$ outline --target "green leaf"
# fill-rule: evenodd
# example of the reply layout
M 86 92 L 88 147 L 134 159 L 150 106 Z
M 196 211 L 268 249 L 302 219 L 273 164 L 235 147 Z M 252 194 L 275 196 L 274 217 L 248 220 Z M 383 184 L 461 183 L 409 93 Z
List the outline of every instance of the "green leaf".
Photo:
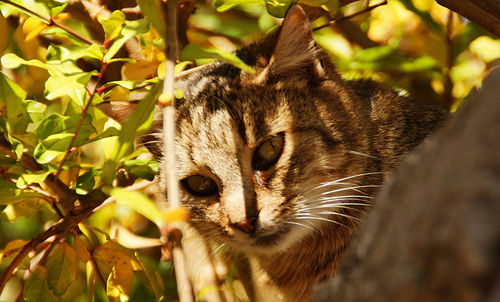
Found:
M 0 72 L 0 114 L 4 116 L 9 126 L 9 130 L 13 132 L 24 132 L 26 129 L 30 121 L 28 113 L 26 109 L 26 103 L 25 101 L 26 93 L 23 89 L 10 79 L 2 72 Z
M 125 21 L 125 25 L 121 30 L 120 34 L 113 42 L 106 53 L 103 58 L 103 62 L 108 63 L 114 56 L 119 50 L 127 40 L 135 36 L 145 33 L 149 30 L 149 24 L 144 18 L 139 20 L 131 21 Z
M 48 287 L 53 291 L 56 296 L 62 296 L 76 278 L 77 260 L 77 256 L 74 249 L 66 243 L 60 243 L 50 254 L 46 262 L 45 266 L 50 276 L 48 280 Z
M 0 178 L 0 205 L 6 205 L 24 200 L 31 200 L 39 198 L 43 196 L 33 191 L 27 190 L 23 190 L 16 187 L 16 184 L 13 183 Z
M 153 1 L 149 0 L 136 0 L 140 8 L 142 13 L 146 18 L 152 25 L 160 35 L 162 37 L 167 36 L 165 31 L 166 27 L 165 21 L 160 13 L 162 10 L 160 1 L 154 0 Z
M 47 281 L 48 277 L 48 273 L 46 269 L 41 266 L 37 266 L 35 270 L 30 274 L 24 285 L 23 296 L 23 301 L 36 302 L 48 302 L 57 301 L 53 295 L 49 290 Z
M 125 18 L 124 14 L 120 11 L 118 10 L 114 10 L 108 19 L 99 18 L 99 22 L 101 23 L 105 33 L 105 39 L 108 41 L 115 40 L 113 39 L 117 38 L 120 33 L 125 22 Z
M 437 33 L 441 34 L 444 32 L 444 28 L 440 24 L 436 22 L 428 12 L 419 10 L 413 3 L 412 0 L 399 0 L 405 7 L 407 9 L 411 11 L 417 15 L 426 23 L 429 28 Z
M 44 117 L 47 110 L 47 106 L 45 104 L 38 102 L 30 100 L 29 99 L 26 103 L 26 108 L 30 118 L 34 123 L 41 121 Z
M 216 7 L 218 12 L 223 12 L 228 10 L 237 5 L 244 4 L 263 4 L 265 0 L 215 0 L 214 3 Z
M 90 80 L 91 76 L 97 73 L 96 71 L 92 72 L 84 72 L 73 75 L 67 76 L 57 75 L 53 75 L 46 81 L 45 85 L 45 89 L 46 99 L 53 100 L 60 97 L 66 96 L 72 91 L 79 91 L 77 90 L 86 91 L 85 86 Z
M 181 55 L 181 60 L 189 60 L 196 59 L 211 58 L 221 60 L 233 65 L 243 70 L 251 73 L 255 73 L 254 69 L 245 63 L 239 58 L 236 55 L 219 50 L 210 50 L 204 49 L 197 45 L 189 44 L 182 50 Z
M 163 281 L 161 277 L 157 272 L 152 269 L 150 265 L 148 265 L 140 255 L 136 252 L 135 254 L 138 261 L 143 271 L 148 283 L 153 291 L 155 295 L 156 301 L 160 301 L 163 299 L 164 295 L 164 290 Z
M 161 89 L 161 85 L 154 85 L 148 95 L 143 99 L 139 101 L 135 110 L 122 124 L 122 128 L 119 137 L 119 143 L 115 145 L 112 153 L 112 157 L 104 163 L 103 170 L 103 181 L 108 184 L 110 184 L 114 178 L 115 171 L 118 164 L 123 158 L 133 150 L 134 141 L 137 136 L 146 132 L 152 124 L 155 105 L 156 101 Z
M 96 168 L 93 168 L 77 178 L 75 190 L 77 194 L 85 195 L 92 191 L 95 185 L 95 177 L 101 173 L 100 169 Z
M 160 228 L 164 227 L 164 222 L 162 218 L 161 214 L 159 210 L 153 202 L 146 196 L 142 193 L 137 191 L 128 191 L 124 189 L 120 188 L 113 188 L 110 193 L 116 200 L 118 204 L 132 209 L 150 220 L 156 224 Z
M 265 0 L 266 10 L 267 8 L 268 13 L 275 17 L 282 18 L 284 17 L 288 9 L 293 3 L 297 3 L 299 1 L 295 0 Z
M 136 176 L 144 179 L 153 180 L 155 176 L 158 172 L 158 162 L 152 159 L 140 159 L 136 160 L 128 160 L 123 163 L 125 167 L 128 172 Z
M 17 182 L 16 185 L 18 188 L 23 189 L 27 187 L 29 185 L 35 183 L 42 183 L 51 172 L 52 171 L 43 171 L 45 172 L 35 173 L 30 173 L 24 174 L 19 177 Z
M 75 61 L 82 58 L 87 58 L 101 60 L 104 55 L 102 51 L 98 46 L 94 44 L 90 45 L 56 45 L 50 44 L 47 50 L 46 61 L 58 61 L 63 62 L 69 60 Z

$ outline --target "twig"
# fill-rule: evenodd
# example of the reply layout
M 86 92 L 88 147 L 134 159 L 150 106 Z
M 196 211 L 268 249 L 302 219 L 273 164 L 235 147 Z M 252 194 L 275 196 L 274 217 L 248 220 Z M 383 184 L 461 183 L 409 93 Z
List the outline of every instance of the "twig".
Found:
M 52 17 L 49 18 L 42 15 L 38 13 L 20 5 L 12 2 L 8 0 L 0 0 L 0 2 L 2 2 L 8 4 L 17 8 L 27 13 L 35 16 L 43 20 L 50 26 L 55 26 L 62 29 L 63 30 L 79 39 L 88 44 L 95 44 L 99 45 L 99 43 L 97 43 L 89 39 L 68 27 L 61 23 L 57 21 Z
M 167 12 L 167 36 L 165 40 L 167 41 L 167 59 L 165 65 L 165 76 L 163 88 L 163 94 L 170 103 L 163 107 L 163 127 L 164 133 L 163 137 L 164 153 L 166 157 L 167 177 L 167 192 L 168 203 L 170 208 L 180 208 L 180 203 L 178 181 L 177 177 L 175 151 L 175 119 L 176 115 L 175 108 L 174 83 L 175 77 L 175 65 L 177 57 L 177 0 L 168 0 L 166 4 Z M 191 284 L 186 271 L 184 256 L 181 246 L 181 232 L 177 229 L 171 229 L 167 237 L 171 244 L 173 258 L 179 296 L 180 302 L 190 302 L 194 301 Z M 159 206 L 166 208 L 164 203 Z
M 330 21 L 327 23 L 314 28 L 313 27 L 313 31 L 315 31 L 329 26 L 345 20 L 350 19 L 359 15 L 363 14 L 372 10 L 380 6 L 387 4 L 387 0 L 383 0 L 385 1 L 369 6 L 362 10 L 352 14 L 344 16 L 338 19 Z
M 33 185 L 29 185 L 28 188 L 44 196 L 44 198 L 51 206 L 57 214 L 61 219 L 65 217 L 64 216 L 60 209 L 58 208 L 57 203 L 57 199 L 53 196 L 45 191 L 38 187 Z
M 69 188 L 63 182 L 56 178 L 51 174 L 49 174 L 43 183 L 47 187 L 57 196 L 58 202 L 62 205 L 63 209 L 67 210 L 71 208 L 73 204 L 77 197 L 76 193 Z M 20 162 L 23 167 L 27 170 L 33 172 L 42 171 L 43 169 L 33 158 L 28 155 L 24 153 L 20 159 L 18 159 L 16 154 L 12 151 L 12 147 L 8 141 L 2 136 L 0 136 L 0 152 L 5 154 L 11 158 Z
M 99 75 L 99 79 L 93 87 L 91 93 L 90 91 L 90 96 L 85 106 L 82 111 L 79 121 L 75 128 L 75 131 L 69 145 L 66 150 L 60 162 L 54 177 L 57 179 L 62 170 L 64 163 L 68 157 L 71 152 L 81 126 L 82 125 L 88 110 L 97 91 L 102 81 L 103 74 L 108 64 L 107 63 L 103 63 L 100 70 Z

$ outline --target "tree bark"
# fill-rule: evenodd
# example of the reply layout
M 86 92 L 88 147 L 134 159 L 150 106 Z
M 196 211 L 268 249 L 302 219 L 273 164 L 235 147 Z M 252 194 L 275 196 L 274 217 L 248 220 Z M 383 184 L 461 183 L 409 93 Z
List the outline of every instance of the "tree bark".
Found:
M 316 289 L 314 301 L 340 301 L 344 302 L 361 301 L 416 301 L 452 301 L 457 302 L 500 301 L 500 101 L 500 68 L 495 68 L 485 80 L 475 99 L 464 106 L 437 134 L 427 141 L 421 149 L 404 161 L 399 172 L 377 197 L 376 205 L 346 255 L 344 265 L 340 273 Z
M 496 0 L 435 0 L 440 4 L 457 13 L 463 16 L 499 37 L 500 37 L 500 1 Z

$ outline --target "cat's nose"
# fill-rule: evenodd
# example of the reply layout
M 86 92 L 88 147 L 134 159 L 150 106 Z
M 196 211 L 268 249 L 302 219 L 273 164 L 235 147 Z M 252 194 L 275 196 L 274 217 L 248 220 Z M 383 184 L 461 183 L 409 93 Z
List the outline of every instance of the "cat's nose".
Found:
M 245 218 L 243 221 L 232 223 L 230 224 L 234 227 L 237 228 L 246 233 L 252 233 L 255 229 L 255 223 L 257 219 L 257 217 L 248 217 L 249 218 Z

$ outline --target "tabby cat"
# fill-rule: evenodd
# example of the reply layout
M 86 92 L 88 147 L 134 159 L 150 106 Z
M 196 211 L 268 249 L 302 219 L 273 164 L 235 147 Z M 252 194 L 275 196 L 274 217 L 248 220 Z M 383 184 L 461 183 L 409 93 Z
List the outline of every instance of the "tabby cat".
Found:
M 255 69 L 255 73 L 243 71 L 227 63 L 218 62 L 207 65 L 179 79 L 176 84 L 184 93 L 184 100 L 177 104 L 177 131 L 176 146 L 177 166 L 183 203 L 191 210 L 191 224 L 207 238 L 245 255 L 248 259 L 254 286 L 252 299 L 258 301 L 308 301 L 313 285 L 335 273 L 352 236 L 372 204 L 372 198 L 389 171 L 393 170 L 404 154 L 413 149 L 444 119 L 445 113 L 439 108 L 415 102 L 370 80 L 347 81 L 342 79 L 326 54 L 316 46 L 307 17 L 299 6 L 292 6 L 287 13 L 281 28 L 264 39 L 237 51 L 237 56 Z M 162 147 L 157 142 L 162 129 L 159 122 L 157 132 L 144 136 L 144 142 L 160 159 Z

